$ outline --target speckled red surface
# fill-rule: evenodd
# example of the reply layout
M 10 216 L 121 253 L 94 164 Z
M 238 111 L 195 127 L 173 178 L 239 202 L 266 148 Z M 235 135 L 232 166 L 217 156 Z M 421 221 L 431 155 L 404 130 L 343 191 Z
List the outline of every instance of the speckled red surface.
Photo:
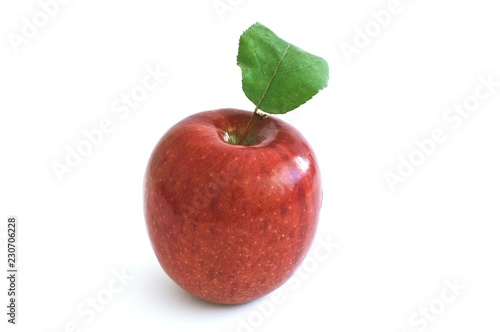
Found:
M 253 146 L 231 145 L 224 140 L 225 133 L 240 130 L 246 125 L 252 113 L 247 111 L 225 109 L 199 113 L 186 118 L 171 128 L 161 139 L 154 150 L 147 166 L 144 185 L 144 209 L 147 228 L 154 251 L 164 271 L 180 286 L 194 295 L 211 302 L 231 304 L 248 302 L 269 293 L 284 283 L 293 273 L 303 259 L 311 243 L 317 224 L 322 197 L 321 180 L 317 162 L 311 149 L 301 134 L 291 126 L 269 115 L 252 128 Z

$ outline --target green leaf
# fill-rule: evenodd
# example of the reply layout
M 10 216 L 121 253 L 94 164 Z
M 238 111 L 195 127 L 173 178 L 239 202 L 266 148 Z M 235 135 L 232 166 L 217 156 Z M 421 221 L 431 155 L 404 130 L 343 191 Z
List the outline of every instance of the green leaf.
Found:
M 284 114 L 302 105 L 327 86 L 329 75 L 328 64 L 324 59 L 306 52 L 280 38 L 269 29 L 260 23 L 255 23 L 240 36 L 237 63 L 242 71 L 242 80 L 243 90 L 247 97 L 255 104 L 256 108 L 270 114 Z

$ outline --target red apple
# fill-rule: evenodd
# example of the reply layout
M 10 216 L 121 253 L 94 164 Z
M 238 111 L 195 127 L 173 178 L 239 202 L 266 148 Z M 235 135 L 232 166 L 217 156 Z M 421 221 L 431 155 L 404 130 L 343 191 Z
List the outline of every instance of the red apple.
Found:
M 146 170 L 144 186 L 144 206 L 147 228 L 154 251 L 162 268 L 177 284 L 189 292 L 206 301 L 225 304 L 244 303 L 258 298 L 274 290 L 284 283 L 299 266 L 311 244 L 317 224 L 322 200 L 322 191 L 319 167 L 311 147 L 300 133 L 289 124 L 270 115 L 252 125 L 245 141 L 240 144 L 252 113 L 234 108 L 203 112 L 190 116 L 175 125 L 165 133 L 153 151 Z

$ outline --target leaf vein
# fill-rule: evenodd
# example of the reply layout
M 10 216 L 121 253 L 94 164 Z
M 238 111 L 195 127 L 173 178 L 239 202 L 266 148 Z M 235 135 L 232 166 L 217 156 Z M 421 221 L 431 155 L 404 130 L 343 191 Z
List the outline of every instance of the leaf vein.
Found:
M 266 96 L 269 89 L 276 76 L 284 58 L 285 58 L 291 45 L 292 44 L 288 43 L 287 47 L 277 64 L 275 70 L 266 87 L 261 98 L 256 106 L 255 111 L 259 109 L 262 102 Z M 273 52 L 277 55 L 275 52 L 274 46 L 273 48 Z

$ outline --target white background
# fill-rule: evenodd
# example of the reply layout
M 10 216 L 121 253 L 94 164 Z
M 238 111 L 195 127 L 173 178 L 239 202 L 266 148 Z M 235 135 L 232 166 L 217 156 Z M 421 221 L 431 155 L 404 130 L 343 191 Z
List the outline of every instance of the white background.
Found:
M 67 1 L 39 32 L 16 49 L 8 38 L 22 33 L 23 26 L 42 10 L 37 0 L 3 1 L 0 5 L 0 125 L 0 201 L 2 269 L 6 268 L 5 220 L 11 215 L 18 216 L 19 274 L 18 325 L 6 324 L 6 278 L 1 283 L 1 331 L 63 331 L 74 322 L 83 331 L 135 330 L 154 331 L 373 331 L 499 331 L 500 294 L 499 129 L 500 87 L 496 87 L 456 129 L 443 118 L 449 108 L 473 97 L 481 77 L 500 82 L 500 55 L 498 5 L 492 0 L 457 1 L 401 0 L 398 13 L 379 32 L 371 12 L 386 9 L 390 1 L 296 1 L 232 0 L 232 9 L 219 16 L 211 1 L 96 1 Z M 331 72 L 329 88 L 285 118 L 305 135 L 316 152 L 323 174 L 324 204 L 314 248 L 322 257 L 311 255 L 299 278 L 279 289 L 281 298 L 270 296 L 243 306 L 216 306 L 199 301 L 183 292 L 164 274 L 154 256 L 145 229 L 142 206 L 142 181 L 149 155 L 162 134 L 177 121 L 196 112 L 224 107 L 253 108 L 241 90 L 241 73 L 235 62 L 239 35 L 257 20 L 286 40 L 328 60 Z M 59 181 L 52 167 L 54 162 L 66 163 L 67 147 L 75 148 L 85 137 L 82 132 L 94 129 L 107 117 L 115 126 L 81 163 Z M 113 102 L 142 83 L 147 66 L 169 72 L 169 76 L 123 119 L 112 111 Z M 383 173 L 398 174 L 399 158 L 419 157 L 415 140 L 429 139 L 436 128 L 444 131 L 447 137 L 392 191 Z M 98 296 L 107 303 L 94 316 L 78 314 L 78 308 L 88 310 L 87 301 Z M 347 58 L 340 46 L 354 43 L 357 37 L 358 52 Z M 362 46 L 358 30 L 372 28 L 369 44 Z M 327 252 L 317 240 L 338 242 L 336 250 Z M 115 274 L 125 272 L 134 280 L 115 284 Z M 121 290 L 108 300 L 110 282 Z M 448 283 L 458 283 L 461 290 L 449 291 Z M 430 311 L 425 319 L 421 310 Z

